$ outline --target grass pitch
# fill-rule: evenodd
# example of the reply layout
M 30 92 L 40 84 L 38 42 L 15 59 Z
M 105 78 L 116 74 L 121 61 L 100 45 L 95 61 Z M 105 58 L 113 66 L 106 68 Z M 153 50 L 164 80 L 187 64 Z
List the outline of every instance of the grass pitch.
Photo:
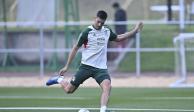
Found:
M 73 94 L 65 94 L 62 89 L 58 88 L 0 88 L 0 112 L 77 112 L 81 108 L 88 108 L 92 112 L 99 112 L 99 102 L 101 90 L 98 88 L 80 88 Z M 188 88 L 113 88 L 110 99 L 109 108 L 112 112 L 194 112 L 194 89 Z

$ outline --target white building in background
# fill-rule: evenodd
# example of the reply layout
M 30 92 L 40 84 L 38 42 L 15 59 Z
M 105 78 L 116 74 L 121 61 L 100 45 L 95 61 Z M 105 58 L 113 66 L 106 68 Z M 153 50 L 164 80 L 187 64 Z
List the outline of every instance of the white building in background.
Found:
M 55 15 L 55 0 L 17 0 L 17 12 L 16 17 L 17 21 L 54 21 Z

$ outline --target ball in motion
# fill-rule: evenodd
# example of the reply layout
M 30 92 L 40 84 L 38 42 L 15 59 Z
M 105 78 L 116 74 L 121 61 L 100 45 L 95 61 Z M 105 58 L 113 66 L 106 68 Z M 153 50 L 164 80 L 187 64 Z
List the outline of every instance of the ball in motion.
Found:
M 89 110 L 82 108 L 84 109 L 81 109 L 77 112 L 89 112 Z

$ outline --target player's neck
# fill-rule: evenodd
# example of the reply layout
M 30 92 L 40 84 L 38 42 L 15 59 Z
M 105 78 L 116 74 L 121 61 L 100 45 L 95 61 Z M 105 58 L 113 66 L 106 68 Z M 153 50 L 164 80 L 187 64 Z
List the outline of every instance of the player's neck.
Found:
M 97 30 L 101 30 L 103 28 L 101 27 L 97 27 L 94 25 L 92 25 L 93 28 Z

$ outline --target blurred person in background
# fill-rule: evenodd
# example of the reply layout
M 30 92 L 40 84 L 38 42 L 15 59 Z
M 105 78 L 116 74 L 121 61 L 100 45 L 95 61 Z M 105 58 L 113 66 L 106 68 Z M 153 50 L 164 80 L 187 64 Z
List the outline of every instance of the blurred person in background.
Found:
M 126 22 L 127 20 L 127 15 L 125 10 L 121 8 L 120 4 L 118 2 L 114 2 L 116 3 L 113 3 L 112 7 L 113 7 L 115 11 L 114 16 L 114 21 L 117 22 Z M 117 35 L 122 34 L 126 32 L 127 32 L 127 25 L 125 24 L 120 25 L 116 24 L 115 27 L 115 31 Z M 125 40 L 119 43 L 119 47 L 120 47 L 124 48 L 128 42 L 130 40 L 128 39 Z
M 112 31 L 109 27 L 104 25 L 108 15 L 105 11 L 101 10 L 97 12 L 93 25 L 88 26 L 80 35 L 77 42 L 73 47 L 72 50 L 69 55 L 66 65 L 59 71 L 59 76 L 51 77 L 46 83 L 47 87 L 48 86 L 55 84 L 60 84 L 66 93 L 72 93 L 86 80 L 91 77 L 94 78 L 101 88 L 102 90 L 100 102 L 101 108 L 100 107 L 100 112 L 106 112 L 110 94 L 111 88 L 111 80 L 107 67 L 107 49 L 108 41 L 113 41 L 120 42 L 132 37 L 132 35 L 133 35 L 139 31 L 140 31 L 143 26 L 143 23 L 139 22 L 131 31 L 118 35 L 112 32 Z M 70 65 L 76 54 L 81 47 L 82 49 L 82 60 L 79 69 L 76 73 L 71 79 L 72 80 L 68 81 L 63 76 L 67 71 Z
M 117 2 L 116 2 L 112 4 L 113 9 L 115 10 L 114 15 L 114 21 L 117 22 L 123 22 L 127 21 L 127 15 L 125 10 L 121 8 L 120 4 Z M 129 41 L 129 39 L 127 39 L 123 41 L 118 43 L 113 42 L 109 42 L 108 47 L 111 48 L 124 48 L 127 44 Z M 115 32 L 117 35 L 122 34 L 126 32 L 127 32 L 127 25 L 125 24 L 120 25 L 116 24 L 115 23 L 114 29 L 115 27 Z M 117 52 L 108 52 L 108 60 L 111 61 L 115 60 L 119 55 L 119 53 Z

